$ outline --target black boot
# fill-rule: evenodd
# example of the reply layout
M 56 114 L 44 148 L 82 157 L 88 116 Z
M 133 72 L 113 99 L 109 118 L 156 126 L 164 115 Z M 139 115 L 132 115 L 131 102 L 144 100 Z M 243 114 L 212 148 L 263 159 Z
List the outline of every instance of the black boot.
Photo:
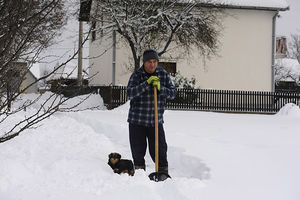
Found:
M 164 181 L 165 180 L 169 178 L 171 178 L 169 174 L 168 173 L 168 168 L 167 166 L 165 167 L 160 167 L 158 168 L 158 172 L 151 173 L 149 176 L 150 180 L 152 180 L 156 182 Z
M 163 172 L 167 174 L 168 174 L 168 166 L 164 167 L 159 167 L 158 170 L 159 172 Z

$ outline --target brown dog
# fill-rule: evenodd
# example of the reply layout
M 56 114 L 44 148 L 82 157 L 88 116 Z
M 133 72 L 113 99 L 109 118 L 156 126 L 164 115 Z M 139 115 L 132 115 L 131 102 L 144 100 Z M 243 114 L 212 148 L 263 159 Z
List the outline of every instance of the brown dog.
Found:
M 109 153 L 108 165 L 112 168 L 114 172 L 119 174 L 124 173 L 126 173 L 133 177 L 134 173 L 134 169 L 133 162 L 130 160 L 121 159 L 121 155 L 118 153 L 111 153 L 110 155 Z

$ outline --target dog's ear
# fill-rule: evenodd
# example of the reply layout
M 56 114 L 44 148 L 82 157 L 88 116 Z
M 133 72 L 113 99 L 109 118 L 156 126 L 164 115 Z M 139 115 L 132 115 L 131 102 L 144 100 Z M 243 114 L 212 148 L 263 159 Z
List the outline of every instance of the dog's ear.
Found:
M 120 159 L 121 159 L 121 155 L 118 153 L 116 153 L 117 158 Z

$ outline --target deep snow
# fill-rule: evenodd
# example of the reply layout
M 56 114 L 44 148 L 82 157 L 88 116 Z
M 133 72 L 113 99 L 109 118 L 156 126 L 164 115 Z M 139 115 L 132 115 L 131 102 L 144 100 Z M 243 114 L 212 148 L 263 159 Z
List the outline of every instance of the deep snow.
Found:
M 296 200 L 300 200 L 300 162 L 298 157 L 300 152 L 300 138 L 299 129 L 300 111 L 299 107 L 289 103 L 275 115 L 234 114 L 188 111 L 173 111 L 167 110 L 165 114 L 165 128 L 167 137 L 170 174 L 173 178 L 164 182 L 156 183 L 148 180 L 148 174 L 154 171 L 154 165 L 147 154 L 146 158 L 147 166 L 147 172 L 137 171 L 134 177 L 123 175 L 114 174 L 107 164 L 107 155 L 112 152 L 120 152 L 124 158 L 131 158 L 128 137 L 128 125 L 126 121 L 129 103 L 112 110 L 92 110 L 69 113 L 57 113 L 42 123 L 40 127 L 28 130 L 16 138 L 4 143 L 0 144 L 0 200 L 64 200 L 68 199 L 77 200 L 121 199 L 140 200 L 166 199 L 175 200 L 195 199 L 204 200 Z M 102 102 L 100 98 L 93 96 L 87 105 Z

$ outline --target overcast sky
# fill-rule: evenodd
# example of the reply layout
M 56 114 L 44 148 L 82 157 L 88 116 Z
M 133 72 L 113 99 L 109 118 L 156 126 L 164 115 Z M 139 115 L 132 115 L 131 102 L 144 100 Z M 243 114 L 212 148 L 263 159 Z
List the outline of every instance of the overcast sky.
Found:
M 283 12 L 279 12 L 281 17 L 277 19 L 277 23 L 276 32 L 277 35 L 287 36 L 287 37 L 291 35 L 289 34 L 296 34 L 294 33 L 300 34 L 300 0 L 286 0 L 288 3 L 291 9 Z

